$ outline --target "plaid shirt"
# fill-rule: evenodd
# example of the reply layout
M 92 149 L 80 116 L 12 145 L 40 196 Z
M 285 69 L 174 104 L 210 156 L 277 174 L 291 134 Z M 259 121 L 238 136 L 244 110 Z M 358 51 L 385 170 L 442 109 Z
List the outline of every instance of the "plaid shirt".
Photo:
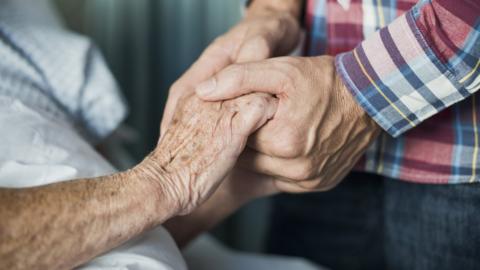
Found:
M 480 87 L 480 2 L 476 0 L 416 0 L 308 0 L 305 17 L 307 36 L 305 51 L 307 55 L 336 54 L 336 67 L 344 82 L 358 102 L 385 131 L 369 149 L 358 165 L 361 169 L 390 177 L 414 182 L 429 183 L 463 183 L 480 181 L 479 139 L 480 135 L 480 99 L 477 91 Z

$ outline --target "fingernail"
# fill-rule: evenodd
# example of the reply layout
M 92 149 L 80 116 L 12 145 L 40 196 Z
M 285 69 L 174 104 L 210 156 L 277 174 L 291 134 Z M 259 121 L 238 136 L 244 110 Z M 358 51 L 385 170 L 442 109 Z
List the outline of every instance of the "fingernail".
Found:
M 215 90 L 216 86 L 216 80 L 213 78 L 210 79 L 200 84 L 196 87 L 196 93 L 201 96 L 203 97 L 207 97 L 211 95 Z

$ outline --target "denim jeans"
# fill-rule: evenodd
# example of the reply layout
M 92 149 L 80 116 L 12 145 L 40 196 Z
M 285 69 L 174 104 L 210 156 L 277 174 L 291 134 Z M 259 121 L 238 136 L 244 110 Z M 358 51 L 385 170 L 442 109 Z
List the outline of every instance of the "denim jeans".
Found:
M 275 198 L 267 244 L 268 251 L 272 253 L 305 257 L 319 264 L 335 269 L 390 269 L 394 270 L 455 269 L 480 269 L 480 184 L 438 185 L 414 184 L 365 173 L 352 173 L 338 186 L 329 192 L 294 195 L 280 195 Z

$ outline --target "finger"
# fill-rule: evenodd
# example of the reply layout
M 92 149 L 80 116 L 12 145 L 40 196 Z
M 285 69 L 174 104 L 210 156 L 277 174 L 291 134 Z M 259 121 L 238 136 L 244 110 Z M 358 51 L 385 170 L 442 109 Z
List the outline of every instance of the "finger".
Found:
M 275 183 L 276 188 L 281 191 L 283 192 L 294 193 L 302 193 L 313 192 L 314 190 L 307 189 L 303 187 L 298 185 L 298 183 L 290 181 L 288 181 L 276 180 Z
M 229 46 L 227 42 L 223 42 L 223 38 L 219 38 L 210 45 L 205 50 L 201 55 L 191 66 L 184 74 L 181 79 L 187 81 L 193 85 L 200 83 L 214 75 L 216 73 L 233 63 L 231 55 L 233 54 L 233 50 L 232 46 Z
M 173 117 L 175 110 L 175 108 L 178 102 L 178 97 L 174 97 L 170 96 L 167 100 L 163 114 L 160 127 L 160 137 L 163 137 L 167 130 Z
M 246 94 L 254 92 L 261 92 L 273 94 L 280 94 L 281 92 L 283 83 L 286 79 L 285 72 L 281 71 L 282 62 L 270 59 L 257 62 L 232 65 L 224 69 L 208 80 L 197 86 L 195 90 L 198 96 L 204 100 L 213 101 L 231 99 Z
M 272 176 L 278 178 L 285 178 L 299 181 L 311 178 L 314 176 L 314 169 L 310 163 L 302 159 L 287 159 L 266 155 L 258 152 L 250 148 L 246 148 L 239 158 L 238 163 L 240 167 L 254 171 L 263 174 Z
M 185 88 L 191 88 L 193 92 L 193 86 L 209 78 L 219 71 L 232 64 L 231 55 L 234 48 L 226 42 L 223 42 L 223 38 L 219 38 L 209 45 L 201 55 L 179 79 L 175 84 L 180 86 L 172 85 L 167 101 L 162 119 L 160 132 L 162 137 L 168 128 L 173 117 L 176 105 L 181 94 L 185 92 L 181 89 L 177 89 L 178 87 Z
M 308 154 L 307 148 L 308 146 L 306 139 L 307 136 L 302 133 L 306 133 L 300 129 L 294 121 L 285 117 L 286 112 L 288 118 L 290 115 L 285 100 L 282 101 L 274 118 L 251 136 L 248 139 L 247 145 L 251 148 L 262 154 L 290 160 L 293 159 L 300 158 Z
M 253 94 L 240 97 L 229 102 L 228 106 L 234 107 L 236 114 L 233 119 L 232 126 L 232 130 L 233 134 L 240 135 L 244 141 L 243 143 L 246 144 L 247 137 L 259 128 L 264 125 L 267 121 L 273 117 L 277 109 L 278 100 L 270 95 L 264 94 Z
M 261 23 L 263 27 L 254 28 L 245 39 L 245 40 L 240 47 L 235 62 L 240 63 L 256 61 L 272 57 L 276 55 L 281 55 L 289 53 L 296 45 L 299 39 L 298 22 L 290 16 L 284 16 L 280 19 L 269 20 Z
M 291 192 L 296 192 L 294 193 L 303 192 L 300 190 L 311 191 L 327 191 L 332 189 L 336 187 L 346 176 L 351 170 L 363 153 L 353 154 L 349 152 L 344 152 L 341 158 L 333 165 L 327 165 L 325 170 L 323 170 L 321 175 L 315 178 L 298 181 L 293 181 L 289 179 L 280 179 L 277 181 L 287 182 L 282 184 L 276 183 L 277 187 L 279 186 L 283 188 L 282 191 Z
M 270 38 L 266 36 L 263 37 L 259 35 L 257 35 L 246 40 L 241 46 L 239 50 L 238 54 L 236 58 L 236 63 L 243 63 L 262 60 L 266 59 L 272 56 L 274 48 L 273 44 L 274 44 L 275 40 L 270 40 Z

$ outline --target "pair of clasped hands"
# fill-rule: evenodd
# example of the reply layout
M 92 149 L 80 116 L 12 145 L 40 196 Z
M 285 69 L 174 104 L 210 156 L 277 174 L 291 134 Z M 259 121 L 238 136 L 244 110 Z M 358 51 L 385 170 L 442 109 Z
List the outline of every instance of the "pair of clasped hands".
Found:
M 256 197 L 268 195 L 278 192 L 302 192 L 327 190 L 335 186 L 351 169 L 370 143 L 379 134 L 379 128 L 356 102 L 343 84 L 335 70 L 333 58 L 328 56 L 308 57 L 278 57 L 287 54 L 298 44 L 300 33 L 298 20 L 293 13 L 268 9 L 259 11 L 251 9 L 244 19 L 227 33 L 215 40 L 181 78 L 171 87 L 161 126 L 161 138 L 158 147 L 170 154 L 163 159 L 172 160 L 170 169 L 180 172 L 176 182 L 178 192 L 190 189 L 191 195 L 178 197 L 187 198 L 181 208 L 188 214 L 213 194 L 227 201 L 236 200 L 244 202 Z

